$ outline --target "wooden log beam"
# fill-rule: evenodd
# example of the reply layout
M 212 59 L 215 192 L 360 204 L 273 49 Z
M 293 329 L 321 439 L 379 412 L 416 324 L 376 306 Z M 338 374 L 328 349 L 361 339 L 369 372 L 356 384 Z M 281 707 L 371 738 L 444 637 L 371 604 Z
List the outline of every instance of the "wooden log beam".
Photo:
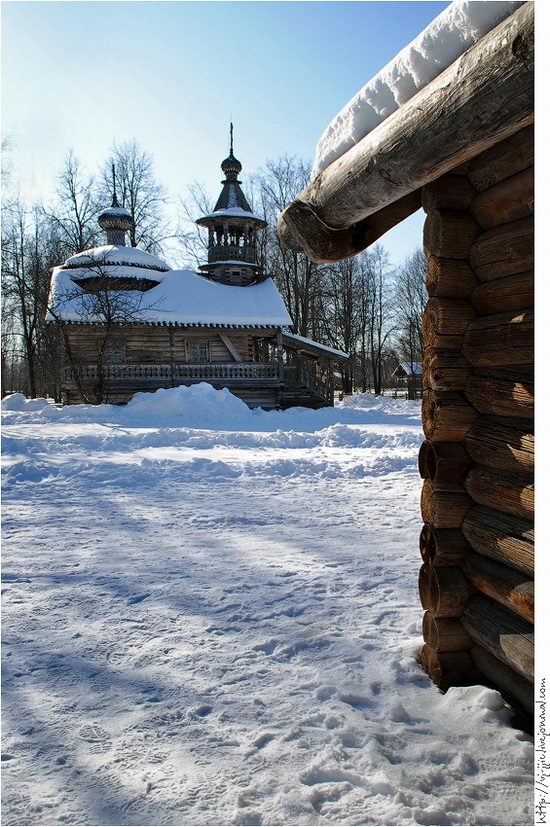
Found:
M 477 503 L 527 520 L 534 520 L 534 484 L 523 481 L 514 474 L 501 471 L 494 471 L 475 464 L 470 470 L 463 484 L 465 489 L 473 500 Z
M 444 258 L 429 254 L 427 258 L 426 289 L 430 297 L 447 297 L 467 299 L 479 282 L 468 261 L 458 259 Z
M 507 313 L 501 313 L 478 318 L 472 321 L 465 333 L 462 346 L 462 352 L 474 367 L 490 367 L 532 364 L 534 360 L 534 327 L 533 312 L 529 310 L 521 312 L 515 311 Z
M 450 173 L 442 176 L 436 180 L 429 183 L 422 188 L 422 207 L 426 213 L 432 210 L 467 210 L 477 194 L 475 189 L 466 176 Z
M 533 683 L 534 661 L 534 641 L 533 628 L 530 624 L 514 615 L 492 600 L 480 596 L 473 599 L 466 608 L 461 619 L 463 625 L 474 641 L 527 680 Z
M 453 484 L 435 483 L 429 480 L 424 480 L 421 495 L 421 513 L 423 521 L 430 524 L 435 528 L 460 528 L 465 517 L 472 506 L 473 502 L 460 485 Z
M 423 564 L 419 574 L 419 591 L 422 607 L 431 613 L 433 618 L 453 618 L 460 617 L 469 601 L 475 593 L 475 589 L 460 568 L 450 567 L 433 567 L 429 565 Z
M 467 172 L 470 182 L 479 193 L 496 186 L 502 181 L 534 165 L 534 127 L 530 125 L 492 147 L 479 155 L 470 162 Z
M 470 250 L 469 261 L 480 282 L 490 281 L 534 269 L 534 223 L 531 215 L 485 231 L 475 239 Z
M 468 50 L 420 92 L 320 174 L 283 213 L 278 221 L 280 238 L 295 249 L 303 250 L 315 261 L 326 261 L 346 257 L 362 249 L 357 243 L 350 243 L 350 234 L 339 235 L 340 231 L 353 228 L 351 236 L 362 237 L 361 222 L 376 212 L 405 197 L 533 122 L 534 11 L 531 4 L 525 4 Z M 304 207 L 311 210 L 311 220 L 304 221 Z M 369 243 L 368 232 L 363 235 L 363 246 Z
M 476 645 L 469 652 L 475 665 L 487 680 L 497 686 L 499 690 L 515 699 L 532 715 L 534 710 L 534 692 L 532 683 L 523 678 L 515 671 L 480 646 Z
M 514 613 L 533 624 L 534 620 L 534 582 L 529 576 L 518 572 L 508 567 L 477 554 L 471 554 L 464 562 L 462 568 L 468 578 L 478 591 L 498 602 Z
M 419 451 L 419 472 L 422 479 L 428 479 L 438 483 L 459 483 L 464 480 L 472 463 L 471 459 L 461 443 L 435 443 L 424 440 Z
M 426 347 L 450 351 L 460 351 L 462 346 L 465 332 L 471 323 L 476 317 L 476 312 L 470 303 L 461 299 L 449 298 L 433 298 L 429 299 L 425 307 L 422 320 L 422 326 L 423 340 Z
M 464 560 L 472 551 L 463 533 L 458 529 L 437 529 L 426 523 L 421 530 L 419 541 L 420 552 L 423 562 L 435 567 L 452 566 L 460 566 Z
M 431 210 L 426 217 L 423 229 L 423 243 L 425 255 L 433 255 L 450 259 L 467 259 L 473 242 L 482 231 L 480 227 L 472 216 L 468 212 L 449 210 Z
M 473 641 L 457 618 L 436 618 L 428 611 L 424 614 L 422 627 L 423 635 L 425 642 L 438 652 L 461 651 L 470 649 L 473 645 Z
M 374 243 L 389 230 L 418 210 L 421 205 L 421 189 L 408 194 L 389 204 L 368 217 L 347 228 L 333 227 L 323 221 L 316 212 L 313 206 L 300 200 L 295 201 L 283 212 L 278 221 L 278 233 L 284 244 L 295 251 L 304 253 L 312 260 L 320 263 L 331 262 L 355 255 Z
M 434 348 L 426 348 L 424 353 L 423 366 L 423 380 L 425 388 L 440 391 L 463 390 L 467 382 L 474 370 L 468 361 L 460 352 L 435 350 Z
M 466 515 L 462 525 L 462 531 L 466 539 L 472 548 L 483 556 L 488 557 L 532 577 L 534 572 L 534 533 L 532 523 L 488 508 L 484 506 L 475 506 Z
M 517 418 L 506 418 L 491 416 L 480 416 L 466 436 L 464 442 L 465 448 L 474 462 L 485 467 L 515 473 L 523 479 L 528 481 L 532 480 L 534 471 L 534 439 L 532 423 L 525 419 Z
M 427 439 L 434 442 L 462 442 L 479 415 L 477 411 L 468 403 L 461 393 L 452 391 L 434 391 L 429 389 L 424 392 L 422 402 L 422 420 L 424 432 Z
M 530 309 L 534 304 L 534 271 L 526 271 L 481 284 L 473 289 L 468 300 L 480 316 L 484 316 L 503 312 Z
M 433 682 L 442 689 L 446 689 L 452 686 L 466 686 L 480 683 L 481 674 L 474 664 L 468 651 L 454 652 L 438 652 L 426 642 L 419 653 L 419 661 L 421 666 Z
M 495 186 L 477 195 L 470 207 L 470 213 L 476 220 L 480 227 L 486 230 L 534 214 L 534 171 L 531 167 L 502 181 Z
M 494 416 L 532 419 L 534 415 L 534 388 L 532 382 L 503 378 L 496 378 L 490 374 L 490 368 L 486 372 L 482 369 L 469 377 L 465 384 L 464 395 L 471 405 L 482 414 L 495 415 Z

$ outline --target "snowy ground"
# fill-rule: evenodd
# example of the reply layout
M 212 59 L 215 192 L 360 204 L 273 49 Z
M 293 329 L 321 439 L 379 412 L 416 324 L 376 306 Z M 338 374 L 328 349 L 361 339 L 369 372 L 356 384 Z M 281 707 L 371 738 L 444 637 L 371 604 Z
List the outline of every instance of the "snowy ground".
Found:
M 496 692 L 480 687 L 450 690 L 444 697 L 429 682 L 413 659 L 420 642 L 420 609 L 417 593 L 419 511 L 416 454 L 421 439 L 417 404 L 363 396 L 325 411 L 251 412 L 229 394 L 201 386 L 138 398 L 126 408 L 57 408 L 11 398 L 4 413 L 3 694 L 3 824 L 532 824 L 532 742 L 508 724 L 510 712 Z

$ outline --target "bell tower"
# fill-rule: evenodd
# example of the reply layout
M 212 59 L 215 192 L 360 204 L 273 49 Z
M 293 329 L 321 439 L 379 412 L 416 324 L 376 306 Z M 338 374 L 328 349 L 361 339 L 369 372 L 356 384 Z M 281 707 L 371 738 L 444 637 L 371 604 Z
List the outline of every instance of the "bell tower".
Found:
M 222 191 L 212 213 L 198 219 L 195 223 L 208 229 L 208 261 L 199 267 L 210 279 L 219 283 L 242 286 L 247 286 L 262 278 L 261 266 L 257 263 L 256 233 L 267 225 L 263 219 L 253 213 L 241 189 L 241 182 L 237 179 L 243 167 L 233 154 L 233 124 L 230 123 L 230 153 L 220 166 L 226 178 L 222 183 Z

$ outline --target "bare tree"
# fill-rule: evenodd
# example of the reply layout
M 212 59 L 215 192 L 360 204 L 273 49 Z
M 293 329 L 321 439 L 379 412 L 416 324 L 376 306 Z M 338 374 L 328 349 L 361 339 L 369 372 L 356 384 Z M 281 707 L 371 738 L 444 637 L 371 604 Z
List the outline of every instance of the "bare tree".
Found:
M 396 339 L 399 353 L 404 360 L 410 363 L 422 361 L 423 347 L 422 332 L 421 328 L 423 311 L 428 298 L 425 286 L 426 270 L 426 260 L 422 251 L 418 248 L 397 270 L 395 276 L 395 298 L 397 333 Z
M 383 374 L 384 360 L 390 337 L 394 330 L 394 314 L 391 301 L 390 282 L 391 273 L 388 254 L 382 245 L 376 244 L 368 253 L 366 258 L 367 274 L 371 299 L 369 306 L 368 328 L 369 348 L 372 378 L 375 394 L 381 394 L 383 386 Z
M 108 366 L 116 360 L 117 332 L 121 325 L 136 324 L 142 321 L 146 312 L 157 307 L 154 303 L 147 300 L 146 291 L 136 288 L 135 280 L 129 279 L 124 285 L 124 280 L 113 274 L 113 268 L 108 265 L 107 253 L 100 257 L 83 257 L 73 283 L 53 296 L 48 309 L 51 317 L 57 324 L 57 329 L 60 333 L 62 353 L 67 363 L 78 391 L 83 400 L 90 404 L 98 404 L 108 400 L 111 383 Z M 70 324 L 66 318 L 68 308 L 77 309 L 79 324 L 89 325 L 96 333 L 97 351 L 91 370 L 86 370 L 86 362 L 78 351 L 72 346 Z
M 288 248 L 280 240 L 276 230 L 277 216 L 298 194 L 308 184 L 310 167 L 305 161 L 296 157 L 284 156 L 275 160 L 267 161 L 264 168 L 251 177 L 250 182 L 254 200 L 260 215 L 269 223 L 260 250 L 260 261 L 267 271 L 272 274 L 282 293 L 288 310 L 293 320 L 296 331 L 303 336 L 317 335 L 315 314 L 316 298 L 322 282 L 321 269 L 304 255 Z
M 43 384 L 38 370 L 40 348 L 44 329 L 50 274 L 45 259 L 43 243 L 43 217 L 39 207 L 27 212 L 19 199 L 15 199 L 4 211 L 2 226 L 2 285 L 4 310 L 13 315 L 12 323 L 4 328 L 3 346 L 12 352 L 12 361 L 17 356 L 24 358 L 27 374 L 29 395 L 34 399 Z M 8 344 L 8 329 L 13 340 L 11 345 Z M 6 364 L 7 352 L 3 355 Z
M 58 178 L 57 201 L 52 207 L 43 207 L 43 212 L 55 228 L 63 249 L 61 260 L 71 255 L 93 247 L 99 241 L 99 230 L 96 219 L 99 208 L 95 193 L 95 182 L 93 177 L 85 174 L 79 161 L 72 150 L 68 151 Z
M 140 147 L 135 139 L 121 144 L 114 143 L 109 157 L 102 167 L 98 197 L 104 206 L 111 202 L 112 192 L 112 167 L 114 163 L 117 194 L 120 204 L 130 212 L 134 225 L 129 234 L 131 247 L 139 246 L 155 254 L 161 253 L 163 243 L 174 237 L 175 233 L 171 231 L 165 210 L 168 198 L 165 188 L 158 182 L 155 176 L 152 156 Z

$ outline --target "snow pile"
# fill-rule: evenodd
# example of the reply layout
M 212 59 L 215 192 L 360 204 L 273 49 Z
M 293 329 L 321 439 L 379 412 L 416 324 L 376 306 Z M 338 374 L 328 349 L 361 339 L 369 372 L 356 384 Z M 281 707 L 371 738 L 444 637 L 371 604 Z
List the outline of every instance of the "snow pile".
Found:
M 182 423 L 189 427 L 203 428 L 222 427 L 224 422 L 229 429 L 242 427 L 250 419 L 252 412 L 245 403 L 225 388 L 218 390 L 208 383 L 202 382 L 195 385 L 164 389 L 160 389 L 153 393 L 139 392 L 129 402 L 126 410 L 130 419 L 136 417 L 149 418 L 152 423 L 161 418 L 181 418 Z
M 422 437 L 418 405 L 362 394 L 331 410 L 251 411 L 227 392 L 196 386 L 138 396 L 127 406 L 28 407 L 24 398 L 12 396 L 3 406 L 3 819 L 9 824 L 375 824 L 532 824 L 533 741 L 509 725 L 511 712 L 499 693 L 479 686 L 439 693 L 416 664 L 422 617 L 417 588 L 420 484 L 415 460 Z
M 1 407 L 2 411 L 26 412 L 41 411 L 45 409 L 49 404 L 47 400 L 43 398 L 28 399 L 21 393 L 14 393 L 3 398 L 1 402 Z
M 397 401 L 386 397 L 377 397 L 368 393 L 348 397 L 333 408 L 325 408 L 318 411 L 297 407 L 282 411 L 265 411 L 259 408 L 252 410 L 226 388 L 218 390 L 208 383 L 202 382 L 194 385 L 158 390 L 152 393 L 137 393 L 127 405 L 77 405 L 58 407 L 41 400 L 26 400 L 22 393 L 7 397 L 1 403 L 5 424 L 51 421 L 70 423 L 116 424 L 129 426 L 172 425 L 179 427 L 225 430 L 270 431 L 284 429 L 285 435 L 293 431 L 315 431 L 342 423 L 354 424 L 387 423 L 393 426 L 419 426 L 420 407 L 418 402 Z
M 311 175 L 312 181 L 330 164 L 340 157 L 452 64 L 458 57 L 523 4 L 520 2 L 507 2 L 503 0 L 484 2 L 477 0 L 455 0 L 414 40 L 402 50 L 359 91 L 334 118 L 325 130 L 318 143 Z

